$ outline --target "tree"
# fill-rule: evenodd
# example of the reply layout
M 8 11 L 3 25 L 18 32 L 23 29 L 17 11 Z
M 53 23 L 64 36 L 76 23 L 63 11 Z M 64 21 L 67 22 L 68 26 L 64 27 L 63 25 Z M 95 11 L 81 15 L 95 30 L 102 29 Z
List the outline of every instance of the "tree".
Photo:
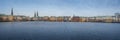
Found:
M 0 14 L 0 16 L 7 16 L 4 14 Z

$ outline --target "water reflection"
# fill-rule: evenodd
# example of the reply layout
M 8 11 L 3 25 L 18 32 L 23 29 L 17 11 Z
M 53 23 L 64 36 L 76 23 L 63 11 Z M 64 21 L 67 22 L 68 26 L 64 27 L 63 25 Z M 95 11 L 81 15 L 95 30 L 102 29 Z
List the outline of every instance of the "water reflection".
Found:
M 120 26 L 119 24 L 111 23 L 92 23 L 82 22 L 84 23 L 76 22 L 2 22 L 1 24 L 0 22 L 1 27 L 0 25 L 0 40 L 120 40 L 120 33 L 119 29 L 120 31 Z

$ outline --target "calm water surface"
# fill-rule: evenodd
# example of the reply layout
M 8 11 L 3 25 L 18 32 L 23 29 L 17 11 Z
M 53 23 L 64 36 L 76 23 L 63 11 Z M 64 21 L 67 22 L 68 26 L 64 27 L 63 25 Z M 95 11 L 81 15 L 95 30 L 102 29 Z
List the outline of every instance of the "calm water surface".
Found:
M 85 23 L 77 22 L 0 22 L 0 40 L 120 40 L 120 24 L 116 23 L 93 23 L 83 22 Z

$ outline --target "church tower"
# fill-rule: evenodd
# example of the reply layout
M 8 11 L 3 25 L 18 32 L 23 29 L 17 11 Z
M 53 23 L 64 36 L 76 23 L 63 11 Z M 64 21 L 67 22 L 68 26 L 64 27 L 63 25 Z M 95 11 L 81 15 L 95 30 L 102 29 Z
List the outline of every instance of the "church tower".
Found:
M 34 12 L 34 17 L 39 17 L 38 11 L 36 12 Z
M 36 17 L 36 12 L 34 12 L 34 17 Z
M 38 17 L 39 17 L 38 10 L 36 14 L 37 16 Z
M 13 16 L 14 15 L 13 11 L 13 7 L 11 10 L 11 15 Z

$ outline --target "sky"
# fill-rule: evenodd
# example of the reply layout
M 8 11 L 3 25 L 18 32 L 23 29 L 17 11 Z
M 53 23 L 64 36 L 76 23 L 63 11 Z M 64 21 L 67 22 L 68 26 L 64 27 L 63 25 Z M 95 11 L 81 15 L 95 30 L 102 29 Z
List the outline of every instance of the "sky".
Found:
M 103 16 L 114 15 L 114 13 L 120 12 L 120 0 L 0 0 L 0 14 L 5 14 L 10 15 L 10 11 L 12 7 L 14 10 L 14 15 L 21 15 L 30 16 L 34 16 L 34 12 L 38 11 L 39 12 L 39 16 L 74 16 L 72 15 L 81 16 Z

